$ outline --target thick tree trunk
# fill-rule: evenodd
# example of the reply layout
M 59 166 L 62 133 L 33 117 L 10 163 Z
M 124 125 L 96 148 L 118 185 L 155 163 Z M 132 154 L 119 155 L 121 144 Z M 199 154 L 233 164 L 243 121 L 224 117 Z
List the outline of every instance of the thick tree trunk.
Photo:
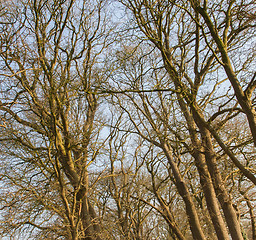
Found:
M 76 201 L 78 205 L 81 204 L 81 211 L 80 207 L 76 207 L 76 212 L 71 216 L 72 218 L 76 217 L 81 218 L 83 229 L 79 229 L 79 231 L 83 231 L 84 238 L 78 238 L 78 239 L 89 240 L 101 240 L 100 235 L 101 230 L 97 216 L 94 209 L 89 201 L 87 196 L 88 192 L 87 193 L 88 185 L 87 173 L 85 170 L 83 178 L 78 174 L 73 164 L 73 160 L 70 155 L 65 153 L 63 148 L 60 152 L 62 165 L 64 169 L 66 175 L 72 185 L 74 189 L 80 188 L 76 195 Z M 74 234 L 73 240 L 77 240 L 77 236 L 74 232 L 78 230 L 73 226 L 74 229 L 71 229 L 72 237 Z M 84 179 L 84 182 L 81 182 L 80 178 Z
M 242 236 L 239 222 L 237 220 L 235 211 L 229 198 L 224 186 L 219 172 L 216 165 L 216 159 L 214 158 L 214 154 L 210 154 L 209 149 L 213 150 L 211 143 L 210 135 L 205 135 L 205 127 L 203 127 L 203 123 L 200 122 L 203 117 L 200 114 L 200 109 L 196 109 L 194 105 L 195 105 L 185 86 L 181 82 L 178 74 L 175 69 L 171 64 L 169 52 L 162 52 L 163 58 L 165 62 L 165 67 L 173 81 L 177 90 L 177 92 L 181 91 L 181 93 L 177 93 L 179 104 L 182 110 L 187 122 L 190 134 L 191 139 L 194 144 L 195 150 L 202 148 L 198 144 L 198 139 L 196 139 L 196 129 L 194 125 L 195 122 L 201 133 L 201 136 L 208 140 L 205 142 L 207 149 L 205 156 L 206 161 L 209 171 L 202 167 L 204 165 L 204 161 L 197 157 L 196 163 L 198 167 L 198 171 L 200 175 L 200 179 L 204 192 L 205 196 L 210 196 L 206 194 L 213 194 L 212 197 L 207 197 L 207 206 L 213 223 L 217 234 L 219 239 L 226 239 L 228 238 L 226 230 L 224 228 L 224 223 L 219 210 L 218 206 L 215 201 L 216 195 L 220 203 L 223 210 L 228 227 L 232 238 L 238 240 L 243 240 Z M 190 106 L 193 113 L 192 117 L 187 106 Z M 214 186 L 210 182 L 204 181 L 207 180 L 211 178 Z M 214 195 L 213 186 L 216 193 Z M 185 104 L 184 99 L 186 102 Z
M 99 220 L 96 215 L 95 211 L 92 206 L 87 197 L 88 196 L 85 196 L 82 201 L 82 220 L 84 229 L 85 237 L 83 240 L 101 240 L 100 233 L 101 233 L 101 229 L 99 225 Z
M 204 151 L 207 165 L 212 179 L 217 197 L 220 203 L 231 235 L 233 239 L 238 240 L 243 240 L 243 238 L 239 221 L 238 221 L 236 212 L 233 207 L 232 202 L 227 192 L 216 162 L 216 155 L 213 148 L 212 142 L 211 135 L 208 129 L 206 129 L 202 121 L 200 120 L 204 117 L 200 113 L 198 108 L 197 112 L 194 107 L 192 110 L 196 122 L 201 134 L 202 140 L 204 147 Z
M 202 230 L 198 215 L 195 207 L 190 193 L 181 175 L 177 166 L 173 160 L 172 155 L 166 143 L 162 143 L 162 148 L 167 158 L 172 170 L 175 180 L 175 184 L 179 193 L 183 199 L 184 201 L 189 222 L 191 231 L 194 239 L 197 240 L 202 239 L 200 240 L 204 240 L 206 239 Z
M 216 234 L 219 240 L 224 240 L 229 238 L 228 231 L 227 233 L 226 225 L 223 219 L 219 208 L 217 199 L 213 184 L 211 178 L 210 174 L 207 168 L 205 158 L 202 153 L 202 147 L 196 135 L 196 125 L 194 121 L 193 117 L 189 111 L 187 106 L 178 93 L 179 103 L 187 123 L 193 147 L 192 157 L 194 157 L 196 166 L 200 177 L 200 181 L 204 194 L 206 200 L 207 208 L 211 218 Z

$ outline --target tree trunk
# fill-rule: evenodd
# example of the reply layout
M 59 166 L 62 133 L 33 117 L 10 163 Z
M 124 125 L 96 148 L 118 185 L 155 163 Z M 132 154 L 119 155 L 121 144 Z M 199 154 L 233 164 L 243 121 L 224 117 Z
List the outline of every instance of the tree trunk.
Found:
M 200 113 L 198 108 L 197 112 L 193 107 L 192 111 L 198 127 L 199 127 L 202 140 L 204 147 L 205 156 L 207 165 L 213 182 L 217 197 L 220 203 L 223 210 L 228 227 L 231 235 L 233 239 L 238 240 L 243 240 L 243 238 L 240 226 L 235 209 L 233 207 L 232 202 L 226 190 L 220 173 L 218 169 L 216 159 L 216 155 L 213 148 L 212 142 L 211 135 L 208 129 L 206 129 L 202 121 L 200 120 L 204 117 Z
M 181 175 L 177 166 L 173 160 L 172 155 L 166 143 L 162 143 L 162 148 L 167 158 L 172 170 L 175 180 L 175 184 L 179 193 L 183 199 L 186 207 L 186 213 L 187 213 L 191 231 L 194 239 L 197 240 L 201 239 L 202 240 L 206 240 L 206 239 L 202 230 L 198 215 L 189 191 Z
M 229 238 L 225 223 L 223 219 L 219 208 L 217 199 L 214 188 L 209 171 L 208 171 L 206 163 L 205 158 L 202 153 L 202 147 L 196 135 L 196 125 L 194 121 L 193 117 L 189 111 L 187 106 L 178 93 L 179 104 L 181 108 L 187 123 L 190 135 L 191 140 L 193 145 L 192 156 L 194 157 L 196 166 L 200 177 L 200 181 L 204 194 L 206 200 L 207 208 L 211 218 L 215 231 L 219 240 L 224 240 Z

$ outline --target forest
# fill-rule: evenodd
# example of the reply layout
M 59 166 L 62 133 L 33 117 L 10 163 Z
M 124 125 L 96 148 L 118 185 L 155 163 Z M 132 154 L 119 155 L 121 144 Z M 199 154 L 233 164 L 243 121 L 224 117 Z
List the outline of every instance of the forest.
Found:
M 5 240 L 212 240 L 256 240 L 256 33 L 256 4 L 255 0 L 31 0 L 0 0 L 0 239 Z

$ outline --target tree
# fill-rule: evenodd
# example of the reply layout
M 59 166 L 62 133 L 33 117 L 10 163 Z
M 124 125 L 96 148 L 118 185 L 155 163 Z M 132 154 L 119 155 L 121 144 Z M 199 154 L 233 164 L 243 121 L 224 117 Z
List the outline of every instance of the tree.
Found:
M 253 42 L 255 25 L 255 3 L 251 1 L 219 1 L 212 3 L 205 1 L 182 1 L 124 0 L 114 1 L 34 0 L 0 2 L 0 27 L 3 33 L 0 37 L 1 84 L 0 103 L 0 128 L 1 160 L 0 179 L 2 187 L 0 199 L 2 237 L 29 239 L 132 239 L 240 239 L 255 238 L 255 183 L 255 93 L 255 46 Z M 113 6 L 116 15 L 112 17 L 108 14 Z M 116 27 L 110 20 L 117 21 Z
M 23 230 L 28 226 L 31 231 L 31 238 L 42 239 L 50 238 L 59 239 L 102 239 L 103 232 L 99 224 L 99 219 L 90 197 L 90 181 L 88 173 L 91 164 L 95 162 L 103 142 L 100 141 L 100 130 L 103 124 L 98 117 L 99 97 L 94 93 L 105 78 L 102 71 L 101 55 L 111 42 L 109 37 L 110 27 L 104 24 L 106 16 L 104 12 L 105 5 L 103 1 L 94 2 L 92 1 L 82 2 L 70 0 L 64 1 L 47 1 L 35 0 L 33 1 L 6 3 L 11 5 L 18 17 L 11 25 L 5 24 L 6 15 L 2 16 L 2 23 L 6 30 L 1 37 L 1 103 L 0 107 L 1 117 L 6 123 L 6 131 L 1 133 L 1 153 L 3 157 L 1 179 L 9 187 L 5 189 L 7 195 L 2 200 L 3 210 L 7 203 L 12 210 L 6 217 L 6 224 L 2 225 L 3 233 L 14 231 L 18 229 Z
M 215 227 L 216 233 L 220 239 L 228 239 L 227 231 L 223 228 L 223 221 L 217 204 L 215 200 L 217 196 L 224 213 L 225 217 L 230 233 L 234 239 L 242 239 L 242 234 L 236 213 L 227 190 L 225 189 L 222 177 L 218 168 L 216 160 L 216 153 L 213 146 L 212 134 L 224 150 L 231 158 L 231 155 L 212 127 L 209 127 L 205 118 L 205 113 L 201 110 L 199 98 L 206 98 L 205 108 L 209 102 L 213 105 L 214 99 L 211 100 L 211 94 L 215 93 L 216 88 L 221 82 L 217 82 L 209 96 L 202 96 L 201 87 L 207 79 L 209 70 L 212 74 L 214 68 L 218 68 L 218 60 L 209 48 L 209 43 L 205 37 L 204 28 L 198 24 L 199 14 L 193 11 L 196 7 L 183 2 L 177 3 L 174 1 L 165 2 L 153 1 L 121 1 L 131 12 L 136 23 L 139 29 L 154 46 L 158 49 L 161 54 L 165 68 L 174 85 L 174 90 L 176 93 L 179 106 L 185 118 L 192 144 L 192 155 L 201 178 L 201 182 L 205 193 L 205 197 L 209 196 L 207 202 L 208 209 Z M 232 160 L 247 177 L 255 183 L 254 175 L 245 169 L 233 155 Z M 194 239 L 204 239 L 203 235 L 195 232 Z M 228 103 L 230 101 L 225 95 L 221 98 Z M 195 231 L 196 227 L 191 227 L 191 231 Z M 204 168 L 205 164 L 207 164 L 208 169 Z M 151 105 L 147 101 L 146 106 Z M 216 216 L 221 217 L 216 220 Z M 197 133 L 200 133 L 200 139 Z M 223 114 L 217 112 L 216 114 Z

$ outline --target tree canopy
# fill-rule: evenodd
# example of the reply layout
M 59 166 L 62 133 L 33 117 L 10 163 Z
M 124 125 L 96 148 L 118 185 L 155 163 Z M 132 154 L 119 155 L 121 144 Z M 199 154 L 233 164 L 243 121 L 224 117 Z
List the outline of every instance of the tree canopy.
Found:
M 255 162 L 256 130 L 255 90 L 256 86 L 256 3 L 252 0 L 220 0 L 214 1 L 184 0 L 91 0 L 87 1 L 73 0 L 21 0 L 0 1 L 0 178 L 0 236 L 4 239 L 141 240 L 165 239 L 226 240 L 256 239 L 255 211 L 256 197 L 256 166 Z

